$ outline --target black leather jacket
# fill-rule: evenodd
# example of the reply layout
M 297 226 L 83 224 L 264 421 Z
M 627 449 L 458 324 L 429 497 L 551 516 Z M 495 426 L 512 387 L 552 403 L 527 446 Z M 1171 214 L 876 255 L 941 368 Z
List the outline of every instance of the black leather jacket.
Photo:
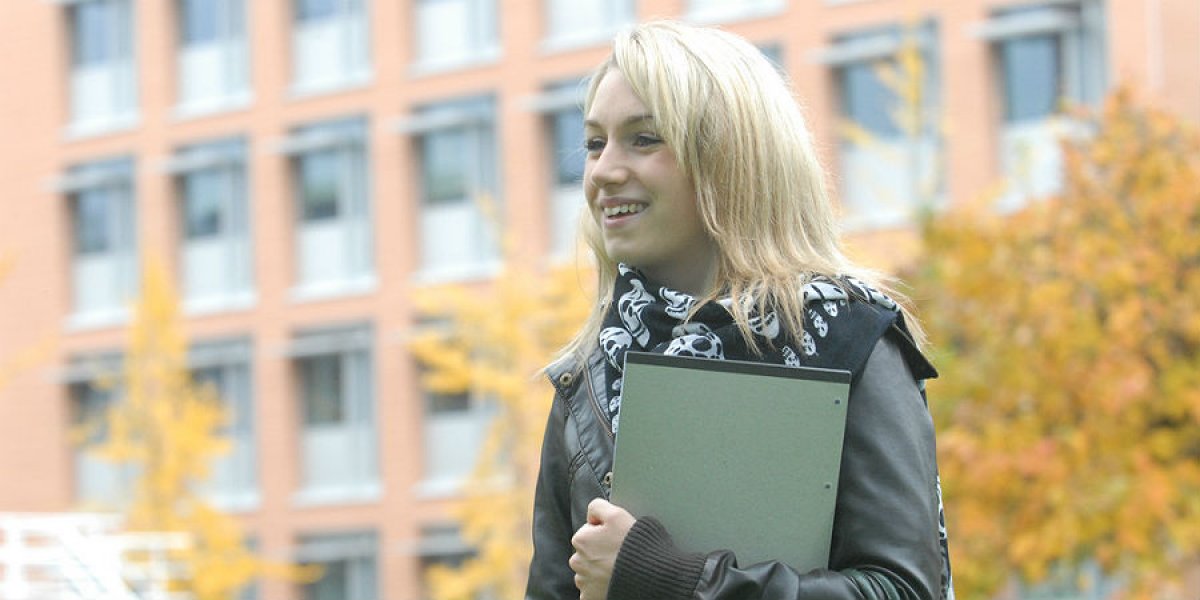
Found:
M 609 591 L 639 589 L 626 597 L 863 599 L 906 598 L 937 599 L 942 594 L 943 560 L 938 534 L 939 522 L 933 425 L 917 381 L 934 373 L 902 331 L 893 325 L 874 345 L 851 387 L 829 568 L 802 573 L 776 561 L 741 566 L 729 551 L 715 551 L 703 556 L 695 583 L 669 589 L 655 586 L 655 581 L 618 581 L 616 572 Z M 544 438 L 541 468 L 536 492 L 533 525 L 534 552 L 526 595 L 527 600 L 579 598 L 568 561 L 572 553 L 571 536 L 585 521 L 587 505 L 595 497 L 608 497 L 614 438 L 608 418 L 598 400 L 605 387 L 602 359 L 597 352 L 583 370 L 568 359 L 547 369 L 556 392 Z M 640 557 L 620 556 L 617 561 L 639 561 Z M 620 554 L 632 552 L 627 541 Z

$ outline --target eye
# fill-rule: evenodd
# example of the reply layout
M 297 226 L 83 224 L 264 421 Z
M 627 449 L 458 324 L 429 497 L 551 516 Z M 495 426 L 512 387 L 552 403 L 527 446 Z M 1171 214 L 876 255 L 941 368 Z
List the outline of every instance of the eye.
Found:
M 647 147 L 662 143 L 662 139 L 651 134 L 646 134 L 637 134 L 634 138 L 633 143 L 635 147 Z
M 589 153 L 593 153 L 601 151 L 604 147 L 605 143 L 601 138 L 589 138 L 584 141 L 584 149 Z

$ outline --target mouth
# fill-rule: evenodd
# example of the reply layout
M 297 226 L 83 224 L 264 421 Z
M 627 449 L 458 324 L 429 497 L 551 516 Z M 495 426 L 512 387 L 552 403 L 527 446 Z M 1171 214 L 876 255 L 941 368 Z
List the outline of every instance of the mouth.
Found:
M 639 203 L 621 203 L 602 207 L 602 212 L 605 218 L 610 219 L 632 216 L 640 213 L 645 210 L 646 205 Z

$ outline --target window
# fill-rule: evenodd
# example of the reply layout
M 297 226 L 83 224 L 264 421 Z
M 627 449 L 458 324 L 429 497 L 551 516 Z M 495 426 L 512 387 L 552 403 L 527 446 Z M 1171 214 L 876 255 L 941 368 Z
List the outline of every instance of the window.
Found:
M 244 105 L 249 102 L 248 81 L 248 48 L 246 32 L 246 9 L 244 0 L 178 0 L 178 112 L 183 115 L 204 113 Z
M 246 198 L 245 145 L 242 140 L 230 140 L 181 148 L 168 164 L 168 170 L 175 175 L 178 198 L 180 257 L 183 295 L 189 312 L 203 312 L 249 306 L 253 301 L 251 274 L 252 256 L 248 220 L 248 203 Z
M 895 226 L 910 223 L 918 211 L 938 204 L 941 191 L 938 163 L 939 152 L 936 29 L 930 24 L 905 30 L 895 27 L 839 36 L 820 54 L 822 61 L 831 66 L 840 103 L 839 185 L 847 226 L 852 229 Z M 903 55 L 908 52 L 914 52 L 921 69 L 905 70 Z M 915 90 L 912 96 L 902 97 L 902 90 L 915 78 L 922 78 L 908 89 Z
M 293 0 L 294 29 L 293 34 L 293 89 L 298 93 L 312 93 L 346 88 L 364 83 L 371 77 L 369 26 L 367 0 Z
M 374 287 L 373 243 L 367 181 L 365 123 L 364 119 L 349 119 L 296 129 L 284 144 L 284 150 L 292 156 L 293 188 L 297 221 L 296 244 L 297 286 L 294 293 L 301 299 L 364 292 Z
M 419 70 L 438 70 L 457 67 L 494 59 L 499 55 L 496 0 L 416 0 L 416 53 Z
M 78 135 L 87 135 L 131 126 L 136 120 L 136 79 L 133 55 L 133 32 L 130 0 L 77 0 L 66 7 L 71 41 L 71 69 L 70 78 L 71 100 L 71 133 Z
M 289 351 L 296 367 L 298 411 L 301 426 L 300 445 L 301 483 L 300 500 L 304 502 L 335 502 L 350 499 L 373 499 L 378 493 L 376 433 L 374 425 L 375 405 L 371 351 L 370 328 L 363 326 L 306 332 L 296 337 Z
M 71 426 L 77 436 L 73 454 L 75 495 L 80 503 L 96 508 L 114 508 L 129 499 L 138 471 L 132 464 L 112 462 L 96 455 L 95 451 L 108 441 L 107 410 L 120 398 L 120 390 L 114 388 L 110 380 L 120 369 L 121 359 L 118 355 L 106 354 L 90 357 L 72 359 L 65 370 L 63 379 L 66 384 L 70 403 Z
M 445 103 L 416 111 L 418 115 L 402 124 L 400 131 L 416 135 L 422 182 L 421 233 L 421 265 L 426 276 L 451 278 L 475 276 L 494 268 L 500 259 L 496 231 L 500 228 L 501 203 L 498 198 L 494 104 L 491 96 Z
M 421 529 L 420 538 L 417 548 L 423 592 L 421 598 L 433 597 L 428 588 L 429 571 L 436 566 L 451 568 L 459 568 L 466 561 L 476 557 L 476 551 L 461 538 L 460 526 L 453 524 L 424 525 Z
M 545 43 L 549 48 L 569 47 L 604 42 L 610 39 L 617 28 L 632 21 L 634 17 L 633 0 L 545 0 L 547 30 Z
M 542 114 L 547 134 L 547 143 L 550 172 L 550 203 L 547 224 L 549 231 L 549 251 L 552 258 L 570 258 L 575 247 L 580 213 L 585 205 L 582 183 L 585 154 L 583 150 L 583 122 L 582 107 L 586 81 L 577 79 L 548 86 L 545 92 L 531 99 L 532 109 Z
M 1056 193 L 1062 188 L 1064 166 L 1059 145 L 1061 139 L 1082 136 L 1082 126 L 1063 115 L 1064 104 L 1095 104 L 1105 93 L 1107 67 L 1103 5 L 1100 1 L 1082 0 L 1078 2 L 1059 2 L 1024 6 L 998 11 L 978 29 L 980 35 L 992 44 L 1002 119 L 999 163 L 1010 187 L 998 204 L 999 210 L 1014 210 L 1030 199 Z
M 474 396 L 465 390 L 459 393 L 424 392 L 426 401 L 424 454 L 425 460 L 425 477 L 419 488 L 421 493 L 428 496 L 438 496 L 456 493 L 475 467 L 484 441 L 495 416 L 494 405 Z
M 742 20 L 775 14 L 782 12 L 785 7 L 785 0 L 688 0 L 688 18 L 692 20 L 706 22 Z
M 379 599 L 377 558 L 378 552 L 378 540 L 374 532 L 309 535 L 301 538 L 296 560 L 304 564 L 321 566 L 322 577 L 315 582 L 304 585 L 302 597 L 306 600 L 375 600 Z
M 251 345 L 246 341 L 226 341 L 199 344 L 190 349 L 188 360 L 196 384 L 210 386 L 224 407 L 226 421 L 221 434 L 230 441 L 229 451 L 214 458 L 212 474 L 206 485 L 209 497 L 218 505 L 227 509 L 248 509 L 256 507 L 259 501 L 253 401 L 251 394 L 250 373 Z
M 133 163 L 127 158 L 72 166 L 57 183 L 58 190 L 68 198 L 72 231 L 72 262 L 71 269 L 73 312 L 69 324 L 78 327 L 104 326 L 121 322 L 128 317 L 127 303 L 136 294 L 137 276 L 135 261 L 135 233 L 132 190 Z

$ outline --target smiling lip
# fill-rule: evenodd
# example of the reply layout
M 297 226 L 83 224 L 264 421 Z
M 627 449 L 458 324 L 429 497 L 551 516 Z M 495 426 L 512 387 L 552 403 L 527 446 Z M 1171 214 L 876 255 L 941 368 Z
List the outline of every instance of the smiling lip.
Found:
M 647 203 L 626 198 L 618 198 L 606 199 L 598 203 L 606 222 L 615 223 L 635 216 L 643 212 L 648 205 Z

